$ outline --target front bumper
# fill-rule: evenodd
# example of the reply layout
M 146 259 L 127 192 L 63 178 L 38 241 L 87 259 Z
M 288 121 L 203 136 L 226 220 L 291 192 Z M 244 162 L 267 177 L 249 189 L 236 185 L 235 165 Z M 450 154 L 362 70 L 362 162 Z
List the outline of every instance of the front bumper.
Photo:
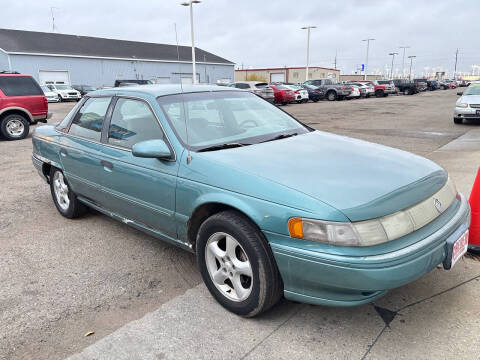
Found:
M 455 107 L 454 113 L 454 117 L 458 118 L 473 119 L 480 119 L 480 109 L 472 108 L 471 107 L 465 108 Z M 477 111 L 479 111 L 479 114 L 477 114 Z
M 288 246 L 288 236 L 268 232 L 264 232 L 271 246 L 284 283 L 284 294 L 287 299 L 319 305 L 344 306 L 354 306 L 370 302 L 385 294 L 389 290 L 403 285 L 415 280 L 434 269 L 438 265 L 445 261 L 447 249 L 446 242 L 449 237 L 456 236 L 455 232 L 462 228 L 467 229 L 470 221 L 470 208 L 465 198 L 462 194 L 459 200 L 455 201 L 442 215 L 431 223 L 407 236 L 418 238 L 410 245 L 390 252 L 367 255 L 344 255 L 310 250 L 307 245 L 302 248 Z M 435 225 L 439 228 L 432 232 Z M 393 241 L 403 241 L 402 238 Z

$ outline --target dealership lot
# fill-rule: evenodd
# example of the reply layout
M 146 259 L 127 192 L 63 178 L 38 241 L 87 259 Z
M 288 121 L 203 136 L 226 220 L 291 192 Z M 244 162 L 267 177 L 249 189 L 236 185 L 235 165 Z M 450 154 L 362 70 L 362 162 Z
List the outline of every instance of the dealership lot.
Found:
M 480 262 L 466 257 L 449 273 L 439 268 L 416 282 L 391 292 L 374 304 L 348 309 L 317 307 L 284 302 L 262 317 L 250 320 L 241 319 L 221 309 L 209 296 L 195 267 L 193 255 L 163 243 L 102 215 L 92 214 L 75 221 L 62 218 L 54 208 L 47 185 L 41 181 L 31 165 L 31 137 L 21 141 L 0 142 L 2 169 L 0 176 L 4 187 L 0 219 L 0 258 L 4 258 L 0 292 L 0 358 L 61 358 L 77 353 L 74 358 L 83 359 L 98 358 L 108 350 L 110 358 L 131 358 L 134 354 L 141 358 L 192 358 L 192 353 L 201 358 L 383 358 L 387 357 L 422 358 L 456 356 L 475 359 L 480 349 L 476 340 L 478 332 Z M 384 98 L 288 105 L 283 109 L 315 128 L 391 146 L 416 153 L 438 162 L 448 170 L 462 193 L 469 194 L 478 165 L 480 153 L 480 124 L 453 125 L 452 114 L 456 98 L 455 91 L 435 91 L 412 96 L 391 96 Z M 54 116 L 49 122 L 59 121 L 74 103 L 50 104 Z M 84 337 L 86 331 L 96 331 L 92 336 Z

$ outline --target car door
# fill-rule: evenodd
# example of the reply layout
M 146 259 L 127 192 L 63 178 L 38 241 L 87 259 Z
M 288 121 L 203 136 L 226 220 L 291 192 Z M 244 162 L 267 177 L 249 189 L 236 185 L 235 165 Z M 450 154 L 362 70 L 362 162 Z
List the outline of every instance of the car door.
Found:
M 63 136 L 61 141 L 60 156 L 65 175 L 75 193 L 84 197 L 100 205 L 104 203 L 104 194 L 101 188 L 102 179 L 104 172 L 102 163 L 103 157 L 101 139 L 102 129 L 109 110 L 112 97 L 91 97 L 82 103 L 75 114 L 72 116 L 72 120 L 67 129 L 65 129 L 66 136 Z
M 163 139 L 168 143 L 159 121 L 147 101 L 140 99 L 124 97 L 118 97 L 114 105 L 103 152 L 103 185 L 106 191 L 107 207 L 112 211 L 129 220 L 133 220 L 172 237 L 176 237 L 176 227 L 174 219 L 175 205 L 175 193 L 178 164 L 174 159 L 174 153 L 172 147 L 172 160 L 162 160 L 154 158 L 142 158 L 133 156 L 131 150 L 133 145 L 141 141 L 155 139 Z

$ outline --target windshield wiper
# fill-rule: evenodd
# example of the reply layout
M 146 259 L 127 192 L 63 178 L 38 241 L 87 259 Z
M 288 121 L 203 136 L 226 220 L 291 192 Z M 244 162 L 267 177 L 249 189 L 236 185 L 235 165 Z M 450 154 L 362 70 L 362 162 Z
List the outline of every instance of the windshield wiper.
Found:
M 215 145 L 210 146 L 202 148 L 196 151 L 199 152 L 214 151 L 219 150 L 233 148 L 245 146 L 249 145 L 251 144 L 246 144 L 234 142 L 230 143 L 226 143 Z
M 266 142 L 273 141 L 286 138 L 291 137 L 298 135 L 298 133 L 291 133 L 287 134 L 280 134 L 270 139 L 261 142 Z

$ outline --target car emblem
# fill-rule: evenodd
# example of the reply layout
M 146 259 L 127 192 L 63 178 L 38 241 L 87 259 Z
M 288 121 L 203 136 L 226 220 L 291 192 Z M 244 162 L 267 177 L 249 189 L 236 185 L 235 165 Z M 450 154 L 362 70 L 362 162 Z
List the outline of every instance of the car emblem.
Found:
M 441 213 L 442 211 L 442 205 L 440 201 L 436 198 L 432 199 L 434 200 L 434 205 L 438 212 Z

